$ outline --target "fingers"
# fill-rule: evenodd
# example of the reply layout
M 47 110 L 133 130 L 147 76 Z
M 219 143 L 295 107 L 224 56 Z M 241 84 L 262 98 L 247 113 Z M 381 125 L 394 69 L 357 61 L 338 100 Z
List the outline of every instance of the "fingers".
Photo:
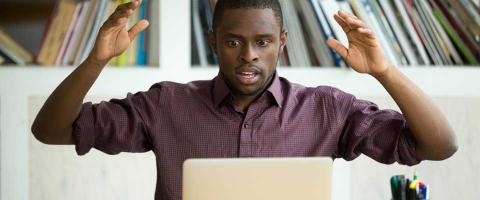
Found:
M 138 0 L 134 0 L 134 1 L 127 3 L 122 4 L 118 6 L 112 14 L 111 17 L 116 18 L 126 17 L 128 18 L 133 12 L 135 10 L 138 8 L 141 2 Z
M 140 0 L 134 0 L 131 2 L 122 4 L 118 6 L 115 10 L 109 17 L 105 23 L 106 26 L 111 28 L 114 27 L 118 27 L 123 28 L 128 19 L 134 11 L 134 10 L 138 8 L 141 2 Z
M 331 38 L 330 37 L 327 41 L 327 45 L 340 55 L 344 60 L 347 60 L 348 54 L 348 50 L 342 43 L 335 39 Z
M 370 39 L 375 39 L 375 35 L 373 31 L 371 29 L 364 27 L 360 27 L 362 28 L 358 28 L 357 31 L 363 35 Z
M 144 19 L 138 22 L 128 31 L 130 39 L 133 40 L 138 34 L 139 33 L 144 30 L 149 26 L 149 22 L 146 20 Z
M 366 26 L 366 24 L 355 16 L 347 13 L 343 11 L 340 11 L 334 15 L 334 18 L 337 22 L 342 28 L 343 30 L 347 35 L 352 32 L 360 33 L 361 35 L 366 37 L 370 39 L 375 39 L 375 37 L 374 33 L 371 29 Z
M 351 15 L 343 11 L 340 11 L 334 15 L 334 18 L 340 26 L 341 26 L 345 33 L 349 33 L 349 32 L 359 28 L 362 27 L 366 27 L 366 26 L 363 22 L 353 15 Z

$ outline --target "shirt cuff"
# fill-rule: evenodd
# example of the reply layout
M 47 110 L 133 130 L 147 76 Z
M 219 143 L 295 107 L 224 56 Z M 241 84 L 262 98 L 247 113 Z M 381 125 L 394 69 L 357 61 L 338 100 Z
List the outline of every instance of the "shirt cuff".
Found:
M 405 137 L 401 137 L 401 141 L 403 144 L 402 146 L 408 147 L 403 150 L 407 152 L 404 152 L 405 157 L 401 158 L 402 162 L 398 162 L 401 164 L 412 166 L 420 163 L 422 160 L 418 158 L 416 150 L 417 145 L 415 140 L 411 132 L 405 133 L 405 132 L 403 133 L 407 135 Z
M 91 102 L 87 102 L 82 105 L 82 108 L 77 118 L 74 122 L 72 126 L 72 133 L 75 144 L 75 149 L 78 155 L 83 155 L 89 152 L 89 150 L 93 147 L 95 142 L 94 123 L 93 106 Z

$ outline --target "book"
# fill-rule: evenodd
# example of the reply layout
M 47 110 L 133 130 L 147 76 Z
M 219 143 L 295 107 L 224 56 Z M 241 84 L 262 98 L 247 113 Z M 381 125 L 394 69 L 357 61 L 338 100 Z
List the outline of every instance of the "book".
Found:
M 211 7 L 210 0 L 199 0 L 199 6 L 200 20 L 202 27 L 205 27 L 202 29 L 204 40 L 205 38 L 207 60 L 210 65 L 216 65 L 218 62 L 215 54 L 212 48 L 210 47 L 208 37 L 209 32 L 212 30 L 213 22 L 213 17 Z
M 429 18 L 428 18 L 433 27 L 437 34 L 438 39 L 436 39 L 442 43 L 439 44 L 443 44 L 442 47 L 446 56 L 447 56 L 448 60 L 447 64 L 463 64 L 463 62 L 454 46 L 441 25 L 438 21 L 438 18 L 436 18 L 431 8 L 433 6 L 427 1 L 419 1 L 426 13 Z
M 14 60 L 10 59 L 8 56 L 3 53 L 3 51 L 0 51 L 0 56 L 2 60 L 1 64 L 4 65 L 17 65 Z
M 143 31 L 138 34 L 138 39 L 137 56 L 136 65 L 139 66 L 145 66 L 147 63 L 147 50 L 146 37 L 146 33 L 147 32 Z M 146 18 L 147 14 L 147 8 L 148 0 L 143 0 L 141 4 L 138 12 L 139 14 L 139 19 L 141 20 Z
M 72 19 L 67 30 L 58 55 L 55 62 L 55 65 L 62 65 L 66 64 L 62 61 L 65 59 L 67 52 L 68 49 L 72 47 L 70 45 L 72 38 L 72 36 L 78 23 L 78 21 L 81 15 L 81 13 L 83 9 L 84 4 L 82 1 L 78 1 L 77 3 L 76 1 L 76 6 L 74 11 L 73 14 Z
M 417 65 L 420 63 L 416 55 L 415 48 L 412 43 L 410 39 L 407 35 L 406 31 L 402 26 L 397 18 L 396 14 L 395 16 L 396 10 L 395 12 L 393 7 L 392 9 L 391 1 L 385 0 L 378 0 L 378 2 L 383 10 L 384 14 L 385 14 L 390 26 L 391 26 L 393 32 L 394 32 L 400 46 L 407 60 L 407 64 L 412 65 Z
M 471 0 L 472 2 L 472 4 L 473 2 L 475 6 L 480 9 L 480 0 Z
M 66 51 L 65 55 L 60 64 L 61 65 L 72 65 L 74 60 L 74 57 L 77 53 L 79 49 L 78 47 L 80 44 L 83 34 L 85 34 L 85 30 L 87 29 L 88 19 L 89 17 L 92 13 L 94 9 L 93 8 L 95 2 L 96 1 L 93 0 L 89 1 L 84 1 L 82 2 L 83 6 L 82 10 L 78 18 L 78 21 L 75 26 L 72 35 L 70 43 L 67 48 Z
M 395 55 L 394 51 L 391 46 L 388 42 L 386 38 L 382 33 L 379 22 L 375 16 L 371 7 L 367 0 L 349 0 L 350 4 L 351 2 L 352 8 L 357 15 L 358 18 L 360 19 L 365 23 L 367 27 L 371 28 L 377 37 L 378 40 L 387 57 L 388 57 L 390 61 L 396 65 L 400 64 L 400 60 L 399 60 L 397 55 Z
M 76 7 L 76 0 L 64 0 L 58 2 L 58 5 L 52 15 L 54 16 L 51 23 L 49 27 L 46 31 L 47 32 L 39 53 L 37 57 L 37 63 L 44 65 L 51 65 L 55 64 L 56 59 L 59 54 L 60 49 L 63 41 L 65 37 L 72 19 L 74 11 Z
M 417 56 L 418 61 L 419 59 L 419 64 L 430 65 L 431 61 L 429 56 L 426 50 L 425 44 L 421 39 L 420 33 L 419 35 L 414 21 L 412 21 L 412 13 L 408 12 L 406 7 L 402 1 L 403 0 L 395 0 L 392 2 L 394 2 L 397 18 L 398 19 L 400 24 L 404 29 L 406 32 L 409 39 L 413 44 L 415 48 Z
M 349 44 L 347 36 L 340 25 L 338 24 L 334 18 L 334 16 L 340 9 L 339 3 L 335 0 L 320 0 L 320 5 L 325 14 L 327 21 L 332 29 L 335 38 L 339 41 L 347 48 L 349 47 Z
M 85 37 L 83 43 L 81 47 L 81 52 L 79 52 L 75 59 L 75 63 L 80 63 L 84 61 L 87 57 L 93 47 L 100 28 L 103 23 L 107 18 L 108 17 L 107 13 L 112 13 L 115 7 L 115 3 L 111 1 L 99 0 L 96 2 L 98 3 L 96 11 L 94 12 L 94 16 L 92 19 L 92 24 L 88 34 L 87 33 Z
M 382 8 L 381 8 L 379 3 L 375 0 L 370 0 L 369 3 L 372 8 L 374 14 L 378 20 L 382 33 L 385 37 L 392 48 L 392 49 L 397 56 L 398 56 L 399 64 L 407 65 L 408 61 L 403 50 L 400 45 L 396 34 L 392 29 L 390 23 L 387 18 Z
M 195 44 L 196 50 L 198 54 L 199 65 L 202 66 L 206 66 L 208 65 L 207 54 L 207 52 L 206 54 L 208 42 L 207 44 L 207 38 L 204 37 L 203 32 L 203 28 L 200 19 L 200 8 L 199 1 L 195 0 L 193 0 L 192 3 L 192 26 L 193 33 L 195 40 Z
M 468 0 L 459 0 L 462 5 L 468 13 L 473 19 L 473 20 L 476 24 L 480 24 L 480 8 L 476 7 L 474 3 L 472 1 Z
M 320 4 L 319 0 L 310 0 L 310 3 L 314 10 L 316 14 L 319 25 L 320 23 L 321 29 L 325 39 L 331 38 L 335 38 L 334 37 L 332 30 L 320 5 Z M 329 51 L 333 60 L 335 66 L 345 66 L 344 62 L 338 53 L 334 52 L 332 49 L 328 48 Z
M 73 54 L 74 54 L 72 60 L 71 59 L 72 64 L 78 64 L 82 62 L 83 61 L 82 56 L 84 54 L 84 50 L 87 42 L 91 36 L 94 22 L 95 22 L 95 17 L 97 17 L 97 13 L 102 3 L 102 0 L 90 0 L 89 12 L 88 13 L 85 17 L 86 17 L 84 27 L 83 25 L 82 30 L 79 37 L 79 42 L 76 49 Z
M 159 34 L 161 30 L 160 31 L 160 26 L 159 19 L 160 15 L 158 11 L 160 8 L 160 1 L 158 0 L 149 0 L 149 5 L 147 9 L 147 18 L 149 19 L 150 23 L 149 28 L 146 30 L 147 34 L 147 54 L 148 60 L 147 62 L 149 66 L 158 66 L 159 64 L 160 51 L 159 49 L 160 45 L 160 41 Z
M 449 36 L 459 50 L 462 55 L 469 64 L 478 64 L 476 60 L 474 55 L 470 51 L 464 41 L 460 39 L 460 37 L 458 33 L 454 31 L 454 30 L 449 22 L 445 17 L 441 11 L 437 3 L 432 0 L 430 0 L 431 5 L 432 3 L 433 9 L 433 13 Z
M 430 36 L 427 32 L 425 25 L 421 19 L 418 11 L 415 7 L 414 5 L 414 1 L 410 0 L 402 0 L 402 3 L 411 21 L 415 31 L 424 47 L 432 63 L 437 65 L 441 65 L 443 63 L 442 62 L 438 53 L 432 43 Z
M 474 17 L 470 16 L 467 10 L 462 5 L 459 0 L 446 0 L 455 12 L 457 16 L 462 22 L 465 26 L 466 30 L 472 35 L 477 45 L 480 45 L 480 24 L 476 23 L 474 19 Z
M 434 31 L 430 30 L 430 28 L 427 20 L 422 9 L 419 8 L 418 4 L 414 3 L 416 1 L 411 1 L 411 7 L 413 15 L 413 19 L 415 20 L 418 27 L 419 32 L 422 37 L 423 40 L 426 44 L 427 50 L 432 57 L 432 59 L 437 67 L 439 65 L 444 65 L 446 60 L 446 56 L 442 54 L 442 52 L 439 45 L 435 40 L 435 35 Z
M 289 42 L 287 42 L 286 47 L 290 63 L 291 66 L 296 67 L 300 67 L 311 66 L 311 61 L 306 44 L 304 36 L 303 31 L 301 27 L 297 13 L 297 8 L 293 2 L 289 0 L 280 0 L 280 4 L 283 11 L 284 17 L 284 24 L 288 32 Z
M 132 40 L 125 52 L 124 50 L 125 61 L 124 63 L 120 63 L 116 66 L 126 67 L 124 66 L 133 66 L 137 64 L 137 59 L 140 37 L 140 33 Z M 140 19 L 141 4 L 130 16 L 128 19 L 126 27 L 129 31 Z M 126 3 L 130 2 L 130 0 L 122 0 L 122 3 Z
M 460 38 L 474 55 L 479 63 L 480 61 L 480 46 L 476 45 L 476 44 L 473 37 L 467 32 L 465 28 L 458 19 L 451 9 L 448 8 L 447 2 L 446 2 L 442 0 L 435 0 L 434 2 L 438 7 L 443 15 L 448 21 L 449 23 Z
M 20 65 L 24 65 L 29 64 L 33 62 L 33 55 L 27 50 L 12 38 L 4 31 L 0 28 L 0 52 L 2 52 L 3 56 L 2 56 L 4 63 L 7 60 L 11 61 L 10 60 L 14 63 Z
M 334 66 L 333 58 L 332 58 L 328 47 L 325 42 L 326 39 L 323 34 L 319 22 L 311 5 L 310 4 L 309 0 L 299 0 L 298 3 L 301 11 L 299 16 L 302 22 L 304 22 L 304 29 L 308 38 L 311 42 L 311 46 L 312 56 L 311 56 L 315 62 L 311 64 L 321 66 Z

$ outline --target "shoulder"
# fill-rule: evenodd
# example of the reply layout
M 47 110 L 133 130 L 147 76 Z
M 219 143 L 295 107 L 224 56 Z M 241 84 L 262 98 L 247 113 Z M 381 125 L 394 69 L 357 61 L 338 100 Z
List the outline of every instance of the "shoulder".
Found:
M 355 96 L 340 89 L 332 86 L 319 86 L 314 88 L 315 94 L 318 98 L 322 98 L 331 99 L 337 101 L 351 101 L 356 99 Z
M 196 102 L 198 103 L 206 100 L 211 99 L 211 95 L 213 84 L 213 80 L 197 80 L 186 83 L 182 83 L 167 81 L 163 81 L 155 84 L 151 86 L 147 93 L 149 93 L 156 98 L 160 105 L 164 105 L 169 106 L 173 104 L 188 104 Z
M 323 85 L 314 87 L 310 87 L 302 85 L 303 84 L 293 83 L 289 81 L 285 78 L 281 77 L 280 79 L 282 84 L 283 89 L 288 96 L 293 96 L 299 98 L 306 98 L 304 97 L 313 98 L 319 100 L 324 100 L 347 101 L 351 101 L 355 99 L 355 96 L 340 89 L 332 86 Z
M 196 80 L 198 81 L 193 81 L 186 83 L 181 83 L 168 81 L 164 81 L 153 84 L 150 88 L 149 91 L 156 92 L 160 92 L 165 94 L 186 93 L 197 92 L 208 91 L 209 89 L 212 85 L 212 80 Z

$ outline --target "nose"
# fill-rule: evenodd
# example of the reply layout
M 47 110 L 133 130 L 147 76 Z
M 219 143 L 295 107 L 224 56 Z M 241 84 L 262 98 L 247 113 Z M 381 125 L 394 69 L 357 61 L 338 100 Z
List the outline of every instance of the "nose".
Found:
M 243 48 L 239 58 L 240 58 L 241 61 L 245 63 L 249 63 L 251 62 L 258 61 L 258 55 L 256 49 L 250 45 L 245 45 L 245 47 Z

